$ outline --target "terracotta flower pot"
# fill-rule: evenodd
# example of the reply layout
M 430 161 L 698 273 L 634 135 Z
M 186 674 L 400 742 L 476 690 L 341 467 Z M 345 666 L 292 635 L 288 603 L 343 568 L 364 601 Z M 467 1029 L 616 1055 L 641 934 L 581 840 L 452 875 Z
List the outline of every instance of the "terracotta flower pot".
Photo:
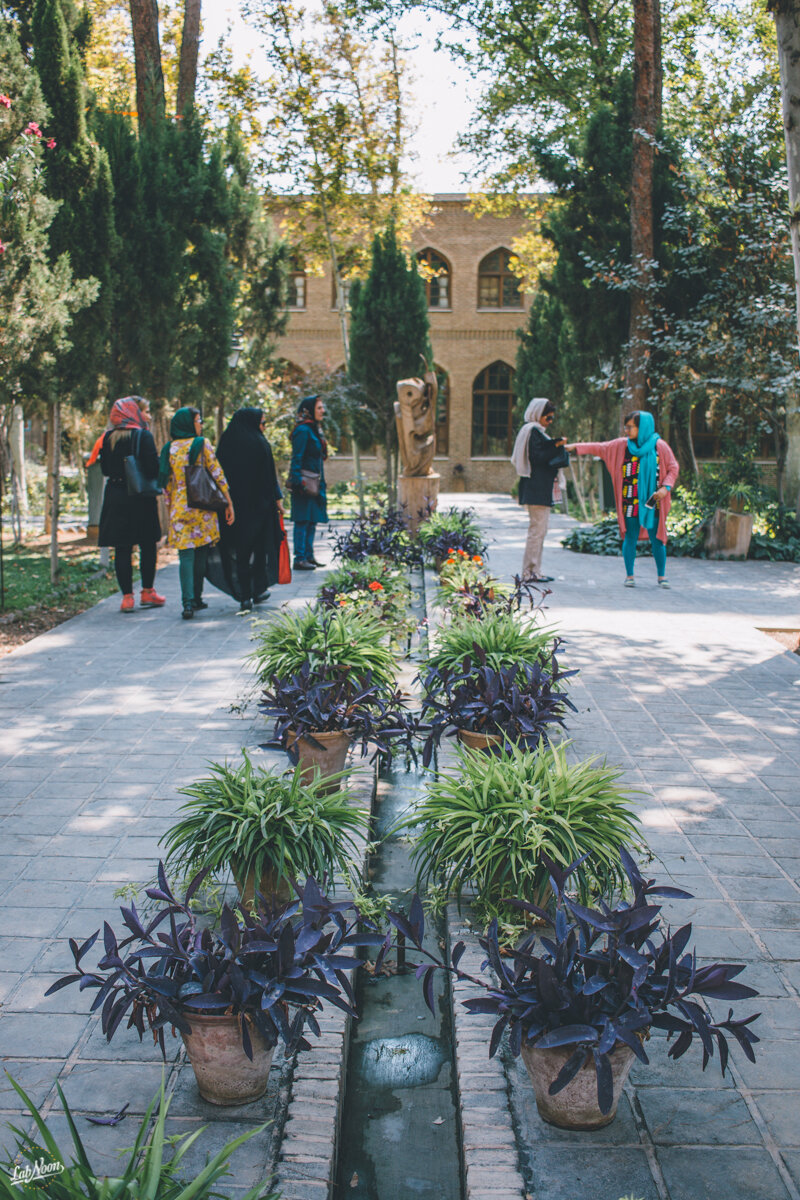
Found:
M 539 1114 L 547 1122 L 560 1128 L 576 1130 L 592 1130 L 608 1125 L 614 1120 L 622 1090 L 635 1056 L 630 1048 L 619 1042 L 609 1056 L 612 1068 L 613 1100 L 611 1110 L 604 1115 L 600 1110 L 597 1097 L 597 1079 L 592 1054 L 588 1054 L 588 1061 L 567 1086 L 554 1096 L 549 1095 L 549 1087 L 575 1050 L 574 1046 L 543 1049 L 527 1045 L 523 1042 L 521 1053 L 533 1085 Z
M 457 737 L 460 742 L 471 749 L 476 749 L 485 750 L 502 743 L 502 735 L 498 734 L 486 734 L 465 729 L 458 729 L 457 733 Z
M 296 740 L 299 757 L 298 769 L 302 783 L 310 783 L 318 772 L 323 777 L 340 772 L 344 769 L 348 751 L 353 739 L 351 732 L 346 730 L 333 732 L 312 732 L 313 739 L 321 745 L 315 745 L 305 737 L 297 738 L 296 733 L 289 733 L 288 748 L 292 748 Z
M 210 1015 L 186 1013 L 193 1032 L 188 1035 L 182 1035 L 195 1075 L 201 1096 L 210 1103 L 222 1106 L 231 1106 L 252 1102 L 265 1094 L 274 1048 L 268 1048 L 260 1032 L 249 1022 L 248 1028 L 253 1050 L 253 1060 L 249 1060 L 243 1049 L 239 1017 L 231 1015 Z
M 263 872 L 256 883 L 253 869 L 243 870 L 241 865 L 232 863 L 231 869 L 242 903 L 248 908 L 254 905 L 256 887 L 269 902 L 274 894 L 279 901 L 285 902 L 291 899 L 294 893 L 290 881 L 284 876 L 279 876 L 275 870 L 270 870 Z

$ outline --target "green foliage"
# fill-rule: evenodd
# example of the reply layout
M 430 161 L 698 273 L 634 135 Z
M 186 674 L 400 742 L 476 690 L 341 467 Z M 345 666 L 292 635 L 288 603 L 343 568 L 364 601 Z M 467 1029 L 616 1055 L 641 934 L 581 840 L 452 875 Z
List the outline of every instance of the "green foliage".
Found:
M 69 615 L 83 610 L 117 591 L 116 581 L 104 572 L 99 571 L 96 548 L 62 550 L 58 584 L 54 587 L 51 582 L 49 552 L 43 548 L 22 545 L 4 549 L 5 610 L 19 612 L 32 607 L 60 610 Z
M 397 443 L 394 407 L 397 380 L 420 375 L 422 356 L 432 362 L 429 338 L 429 321 L 424 284 L 416 266 L 400 248 L 393 221 L 383 234 L 377 234 L 373 242 L 371 268 L 363 285 L 356 281 L 351 290 L 350 376 L 353 380 L 362 384 L 376 419 L 376 431 L 383 440 L 387 451 L 387 465 Z
M 733 486 L 723 470 L 708 469 L 701 474 L 698 489 L 676 488 L 668 522 L 668 554 L 673 557 L 707 557 L 704 545 L 707 526 L 716 508 L 727 508 L 732 497 L 746 497 L 745 510 L 753 513 L 755 518 L 748 559 L 800 562 L 800 523 L 792 511 L 749 485 Z M 621 556 L 621 537 L 616 517 L 607 517 L 591 525 L 576 528 L 562 540 L 561 545 L 578 553 Z M 637 556 L 651 556 L 650 539 L 637 545 Z
M 475 519 L 473 510 L 452 509 L 446 510 L 436 510 L 422 522 L 418 530 L 417 539 L 425 552 L 426 559 L 430 560 L 434 557 L 443 557 L 451 549 L 462 550 L 471 556 L 482 556 L 486 549 L 486 543 L 479 525 Z
M 619 864 L 619 848 L 640 844 L 639 826 L 628 799 L 617 785 L 622 773 L 592 760 L 569 764 L 564 746 L 546 748 L 542 742 L 536 752 L 511 746 L 506 754 L 492 755 L 459 747 L 457 773 L 443 773 L 428 788 L 425 798 L 403 825 L 415 830 L 413 855 L 420 887 L 432 881 L 459 901 L 470 886 L 476 890 L 473 905 L 481 922 L 503 912 L 503 897 L 513 896 L 541 905 L 549 889 L 548 872 L 537 859 L 542 851 L 564 868 L 587 853 L 588 859 L 574 872 L 574 886 L 583 903 L 602 895 L 608 896 L 625 882 Z
M 410 612 L 411 592 L 407 572 L 383 557 L 372 556 L 362 561 L 346 560 L 342 566 L 328 574 L 319 592 L 318 604 L 326 608 L 344 608 L 352 612 L 363 612 L 378 617 L 389 632 L 391 642 L 398 646 L 412 633 L 416 623 Z
M 103 387 L 112 307 L 112 260 L 116 244 L 113 215 L 113 187 L 107 155 L 88 136 L 85 113 L 87 102 L 83 76 L 81 30 L 70 18 L 75 14 L 67 0 L 35 0 L 32 21 L 33 60 L 50 113 L 49 130 L 56 142 L 54 149 L 45 159 L 45 174 L 48 196 L 60 203 L 49 230 L 51 260 L 55 263 L 66 253 L 75 278 L 96 283 L 95 298 L 76 312 L 70 332 L 71 350 L 60 354 L 39 385 L 40 395 L 48 395 L 51 399 L 67 397 L 85 407 L 95 402 Z
M 298 612 L 286 612 L 264 624 L 260 623 L 255 637 L 256 647 L 250 657 L 260 683 L 268 685 L 273 675 L 288 679 L 307 663 L 316 679 L 324 680 L 328 671 L 343 667 L 362 681 L 370 672 L 375 681 L 388 687 L 393 686 L 396 670 L 395 655 L 386 643 L 387 631 L 378 618 L 368 613 L 354 612 L 344 609 L 321 611 L 315 608 L 308 608 Z
M 206 1126 L 180 1136 L 167 1136 L 166 1126 L 171 1100 L 166 1098 L 163 1080 L 159 1091 L 150 1103 L 135 1133 L 133 1144 L 115 1177 L 99 1176 L 93 1168 L 60 1085 L 56 1085 L 72 1141 L 70 1151 L 60 1148 L 34 1102 L 14 1079 L 8 1076 L 36 1127 L 36 1132 L 29 1133 L 11 1125 L 16 1141 L 17 1153 L 13 1160 L 4 1161 L 0 1178 L 0 1195 L 7 1200 L 16 1200 L 20 1194 L 40 1200 L 134 1200 L 206 1200 L 221 1195 L 213 1187 L 222 1177 L 229 1174 L 228 1165 L 232 1154 L 249 1139 L 263 1134 L 267 1125 L 255 1128 L 226 1143 L 191 1180 L 182 1180 L 182 1165 L 185 1155 L 205 1131 Z M 32 1171 L 41 1159 L 46 1164 L 63 1164 L 63 1168 L 32 1182 L 15 1184 L 26 1168 Z M 275 1193 L 266 1191 L 264 1185 L 257 1185 L 242 1196 L 242 1200 L 279 1200 Z
M 181 807 L 182 818 L 160 839 L 167 849 L 167 860 L 173 868 L 190 875 L 207 868 L 216 873 L 231 867 L 242 880 L 252 870 L 256 880 L 273 871 L 279 879 L 332 878 L 336 872 L 356 872 L 357 837 L 368 832 L 369 814 L 351 805 L 351 795 L 341 784 L 344 775 L 316 779 L 304 785 L 295 771 L 288 777 L 280 771 L 255 768 L 245 751 L 239 767 L 211 763 L 209 776 L 179 790 L 191 799 Z M 331 792 L 332 778 L 337 788 Z
M 58 205 L 45 194 L 43 157 L 57 153 L 58 147 L 46 149 L 42 139 L 25 132 L 31 120 L 49 136 L 48 115 L 37 74 L 27 64 L 20 49 L 17 26 L 0 18 L 0 76 L 3 93 L 8 96 L 10 107 L 0 106 L 0 268 L 0 403 L 23 402 L 29 411 L 33 397 L 42 398 L 42 385 L 69 347 L 69 330 L 74 314 L 91 302 L 97 294 L 97 283 L 74 280 L 68 254 L 63 253 L 53 262 L 48 233 Z
M 435 643 L 428 656 L 428 667 L 441 672 L 459 670 L 465 657 L 474 657 L 474 645 L 479 646 L 486 654 L 486 665 L 494 669 L 508 668 L 522 662 L 532 663 L 538 661 L 545 665 L 553 649 L 554 628 L 543 629 L 531 620 L 522 621 L 510 613 L 486 613 L 480 620 L 465 614 L 454 615 L 450 622 L 437 630 Z

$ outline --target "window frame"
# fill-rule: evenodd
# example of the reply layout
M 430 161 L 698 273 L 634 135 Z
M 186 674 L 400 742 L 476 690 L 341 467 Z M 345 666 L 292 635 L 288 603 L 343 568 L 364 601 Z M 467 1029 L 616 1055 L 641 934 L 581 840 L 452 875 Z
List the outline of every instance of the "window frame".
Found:
M 429 312 L 451 312 L 453 308 L 453 272 L 452 265 L 448 258 L 434 247 L 426 246 L 415 254 L 416 263 L 426 262 L 427 267 L 431 267 L 430 260 L 427 256 L 435 255 L 446 268 L 446 272 L 442 272 L 436 276 L 421 276 L 425 287 L 427 308 Z M 431 288 L 433 283 L 444 277 L 447 281 L 447 295 L 448 301 L 447 305 L 431 305 Z
M 479 263 L 477 273 L 477 293 L 476 306 L 478 311 L 485 312 L 515 312 L 524 310 L 524 298 L 521 288 L 521 281 L 513 272 L 508 269 L 508 262 L 512 256 L 512 252 L 506 246 L 499 246 L 485 254 Z M 481 296 L 481 282 L 487 279 L 496 279 L 498 287 L 498 304 L 482 303 Z M 504 282 L 508 279 L 513 279 L 517 294 L 517 303 L 508 305 L 503 303 L 504 295 Z M 505 256 L 503 260 L 499 271 L 487 271 L 483 269 L 484 265 L 491 256 L 499 253 Z
M 516 400 L 514 388 L 515 370 L 510 364 L 501 359 L 496 359 L 485 367 L 474 377 L 471 390 L 470 457 L 474 459 L 492 459 L 497 460 L 509 457 L 512 451 L 514 442 L 513 417 Z M 488 430 L 489 398 L 493 395 L 504 395 L 508 397 L 507 427 L 506 436 L 506 450 L 495 453 L 490 452 L 488 446 Z M 507 392 L 489 388 L 489 372 L 496 366 L 502 366 L 508 373 L 509 388 Z M 475 409 L 477 396 L 481 397 L 483 406 L 481 448 L 477 450 L 475 442 Z

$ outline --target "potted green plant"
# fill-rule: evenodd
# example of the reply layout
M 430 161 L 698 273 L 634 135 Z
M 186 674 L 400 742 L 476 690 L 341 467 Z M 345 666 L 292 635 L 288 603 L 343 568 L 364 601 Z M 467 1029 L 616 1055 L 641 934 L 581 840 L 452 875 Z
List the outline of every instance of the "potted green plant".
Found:
M 451 508 L 446 511 L 438 510 L 430 514 L 420 525 L 417 535 L 417 539 L 422 549 L 426 561 L 432 564 L 437 570 L 448 557 L 461 551 L 463 555 L 472 558 L 473 556 L 484 557 L 486 550 L 486 543 L 480 528 L 475 520 L 474 510 Z
M 543 853 L 562 867 L 580 859 L 573 881 L 578 895 L 585 901 L 597 893 L 608 895 L 625 880 L 619 863 L 622 846 L 640 843 L 638 822 L 627 795 L 619 787 L 620 772 L 592 760 L 570 764 L 563 745 L 528 750 L 512 744 L 501 757 L 460 747 L 455 770 L 444 772 L 432 783 L 404 826 L 412 830 L 414 863 L 420 888 L 430 883 L 460 903 L 469 890 L 474 911 L 482 924 L 494 916 L 510 913 L 502 899 L 509 894 L 542 905 L 549 895 L 550 875 L 542 857 Z
M 230 868 L 243 903 L 252 907 L 257 893 L 289 899 L 293 881 L 307 877 L 332 878 L 336 872 L 357 872 L 358 840 L 368 833 L 369 815 L 355 806 L 339 775 L 335 790 L 330 790 L 331 779 L 303 781 L 297 773 L 289 776 L 274 769 L 256 768 L 244 750 L 239 766 L 211 763 L 208 775 L 179 790 L 189 798 L 178 813 L 178 821 L 162 837 L 168 868 L 187 877 L 207 868 L 215 874 Z
M 264 1094 L 275 1045 L 281 1039 L 288 1055 L 310 1046 L 304 1030 L 319 1034 L 318 1011 L 328 1002 L 355 1016 L 354 997 L 345 972 L 363 964 L 350 953 L 353 947 L 384 944 L 384 936 L 372 931 L 351 903 L 328 900 L 310 876 L 295 901 L 272 908 L 261 902 L 253 912 L 223 906 L 218 930 L 201 927 L 190 903 L 207 872 L 199 873 L 190 883 L 184 899 L 179 902 L 169 887 L 163 863 L 158 864 L 158 886 L 146 890 L 148 897 L 164 905 L 145 922 L 134 905 L 120 908 L 127 935 L 120 940 L 106 921 L 103 932 L 104 954 L 95 969 L 84 970 L 83 962 L 100 935 L 99 930 L 81 944 L 70 940 L 76 970 L 54 982 L 45 995 L 77 982 L 81 989 L 97 992 L 91 1010 L 101 1010 L 101 1028 L 110 1042 L 125 1017 L 141 1038 L 149 1026 L 165 1056 L 164 1028 L 172 1025 L 181 1033 L 203 1098 L 217 1105 L 236 1105 L 252 1101 Z
M 2 1196 L 56 1196 L 60 1200 L 133 1200 L 219 1200 L 220 1194 L 214 1185 L 223 1177 L 233 1173 L 228 1170 L 231 1155 L 245 1142 L 264 1133 L 268 1125 L 254 1128 L 227 1142 L 206 1164 L 200 1172 L 187 1180 L 182 1160 L 192 1145 L 205 1131 L 205 1127 L 180 1135 L 167 1136 L 166 1126 L 171 1100 L 165 1096 L 164 1084 L 150 1103 L 135 1132 L 131 1131 L 132 1145 L 112 1178 L 95 1171 L 59 1082 L 56 1086 L 73 1145 L 71 1154 L 60 1147 L 36 1105 L 17 1082 L 9 1076 L 9 1080 L 21 1099 L 36 1128 L 35 1133 L 13 1129 L 16 1136 L 16 1153 L 0 1165 L 8 1180 L 8 1192 L 0 1186 Z M 241 1195 L 241 1200 L 279 1200 L 278 1194 L 259 1184 Z M 108 1118 L 89 1118 L 93 1123 L 113 1126 L 125 1117 L 126 1104 L 119 1114 Z
M 758 501 L 758 490 L 748 484 L 738 483 L 728 489 L 726 506 L 716 508 L 711 519 L 706 536 L 705 549 L 710 557 L 719 558 L 746 558 L 749 551 L 754 525 L 754 515 L 752 511 L 744 511 Z
M 304 670 L 310 682 L 325 684 L 346 673 L 355 687 L 369 683 L 389 694 L 393 692 L 397 666 L 396 655 L 388 643 L 388 631 L 377 615 L 340 608 L 331 609 L 310 608 L 299 612 L 287 612 L 257 630 L 256 647 L 251 656 L 259 682 L 268 689 L 276 679 L 287 683 Z M 318 725 L 314 731 L 286 730 L 287 749 L 295 744 L 303 773 L 310 774 L 317 766 L 322 773 L 332 774 L 341 770 L 355 734 L 347 726 Z
M 486 665 L 496 670 L 514 666 L 520 663 L 548 662 L 553 651 L 554 629 L 542 627 L 536 619 L 520 620 L 511 612 L 493 610 L 481 613 L 480 620 L 465 612 L 454 614 L 450 621 L 437 629 L 433 646 L 428 655 L 427 666 L 430 671 L 459 670 L 465 658 L 474 656 L 477 648 L 486 654 Z
M 362 561 L 347 560 L 337 569 L 329 572 L 323 585 L 318 591 L 317 607 L 329 609 L 346 608 L 351 612 L 366 612 L 379 618 L 389 632 L 390 642 L 395 646 L 405 645 L 416 624 L 410 612 L 411 590 L 407 572 L 387 559 L 371 555 Z
M 541 934 L 534 930 L 514 949 L 500 947 L 496 918 L 481 942 L 493 978 L 488 982 L 458 970 L 465 944 L 456 944 L 448 964 L 423 947 L 424 924 L 421 905 L 412 906 L 411 915 L 388 913 L 388 918 L 429 962 L 418 967 L 426 1003 L 433 1009 L 432 973 L 441 968 L 477 985 L 480 993 L 462 1002 L 470 1012 L 496 1017 L 489 1044 L 490 1057 L 496 1053 L 506 1030 L 512 1055 L 522 1055 L 532 1081 L 540 1115 L 550 1123 L 567 1129 L 590 1130 L 609 1124 L 614 1118 L 621 1090 L 634 1059 L 649 1063 L 644 1044 L 653 1028 L 666 1031 L 671 1041 L 669 1056 L 679 1060 L 698 1036 L 703 1048 L 703 1070 L 718 1049 L 723 1075 L 729 1058 L 728 1036 L 736 1041 L 750 1061 L 755 1061 L 753 1046 L 760 1039 L 749 1027 L 758 1015 L 735 1019 L 731 1008 L 726 1018 L 718 1021 L 700 1002 L 719 1000 L 728 1003 L 757 996 L 756 990 L 736 981 L 745 964 L 698 963 L 695 951 L 686 951 L 693 931 L 690 923 L 674 931 L 663 926 L 655 897 L 690 898 L 688 893 L 644 879 L 631 856 L 623 848 L 619 858 L 630 888 L 630 898 L 590 908 L 566 894 L 567 881 L 580 867 L 576 862 L 565 870 L 543 857 L 557 899 L 554 926 Z M 549 922 L 549 914 L 521 899 L 512 902 L 525 912 Z

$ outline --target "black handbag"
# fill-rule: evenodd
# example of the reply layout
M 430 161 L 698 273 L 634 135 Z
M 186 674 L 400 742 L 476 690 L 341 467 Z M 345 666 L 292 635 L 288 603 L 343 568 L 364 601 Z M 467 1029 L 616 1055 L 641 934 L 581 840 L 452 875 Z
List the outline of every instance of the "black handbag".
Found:
M 142 470 L 137 454 L 138 442 L 137 438 L 138 430 L 134 430 L 131 439 L 131 454 L 124 457 L 123 461 L 125 478 L 128 496 L 155 497 L 161 494 L 161 490 L 156 479 L 147 478 Z
M 198 462 L 193 465 L 187 465 L 185 472 L 187 503 L 190 508 L 213 512 L 224 512 L 228 507 L 228 502 L 215 480 L 203 463 Z
M 305 470 L 301 470 L 301 489 L 308 495 L 316 497 L 320 495 L 320 487 L 321 473 Z

